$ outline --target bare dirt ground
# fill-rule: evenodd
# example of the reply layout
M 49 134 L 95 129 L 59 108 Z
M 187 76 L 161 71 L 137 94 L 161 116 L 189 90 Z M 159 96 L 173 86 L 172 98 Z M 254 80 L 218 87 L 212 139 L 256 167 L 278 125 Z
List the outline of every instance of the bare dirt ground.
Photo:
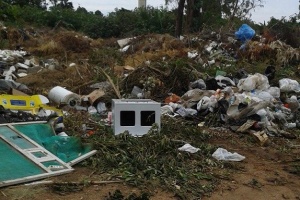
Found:
M 229 132 L 218 132 L 212 138 L 210 142 L 214 145 L 228 149 L 230 151 L 237 152 L 247 158 L 241 162 L 228 162 L 224 163 L 224 168 L 217 172 L 220 176 L 220 182 L 213 193 L 200 198 L 198 199 L 217 200 L 230 200 L 234 199 L 253 200 L 263 200 L 267 199 L 271 200 L 286 199 L 300 199 L 300 188 L 299 171 L 295 171 L 299 174 L 291 173 L 295 172 L 292 168 L 293 164 L 299 162 L 299 154 L 300 150 L 299 145 L 300 139 L 290 140 L 279 138 L 271 138 L 267 146 L 262 147 L 255 142 L 249 141 L 249 137 Z M 108 183 L 110 184 L 91 185 L 80 188 L 79 191 L 73 191 L 65 193 L 59 193 L 48 185 L 27 186 L 23 185 L 7 187 L 0 190 L 0 199 L 11 200 L 29 199 L 36 200 L 44 199 L 45 200 L 70 200 L 68 199 L 81 200 L 83 199 L 92 200 L 106 199 L 117 190 L 121 191 L 124 197 L 134 193 L 139 195 L 147 186 L 142 186 L 139 188 L 132 187 L 122 183 Z M 85 167 L 75 166 L 75 171 L 69 174 L 47 179 L 53 181 L 62 182 L 66 181 L 71 182 L 76 182 L 84 180 L 101 180 L 101 175 L 98 175 L 90 169 Z M 172 200 L 177 199 L 172 192 L 167 191 L 161 188 L 147 188 L 147 190 L 152 195 L 150 199 L 155 200 Z
M 299 145 L 297 150 L 286 146 L 286 142 L 291 142 L 281 138 L 281 139 L 272 138 L 273 142 L 266 147 L 262 147 L 255 145 L 250 146 L 243 142 L 239 141 L 233 141 L 229 143 L 225 141 L 215 141 L 216 143 L 231 149 L 245 156 L 247 158 L 238 167 L 238 169 L 231 172 L 231 178 L 228 180 L 222 180 L 216 191 L 211 196 L 203 199 L 210 199 L 214 200 L 225 199 L 242 199 L 246 200 L 259 199 L 268 199 L 272 200 L 283 199 L 300 199 L 300 187 L 299 175 L 296 175 L 289 172 L 291 163 L 297 160 L 299 155 Z M 299 140 L 293 142 L 299 142 Z

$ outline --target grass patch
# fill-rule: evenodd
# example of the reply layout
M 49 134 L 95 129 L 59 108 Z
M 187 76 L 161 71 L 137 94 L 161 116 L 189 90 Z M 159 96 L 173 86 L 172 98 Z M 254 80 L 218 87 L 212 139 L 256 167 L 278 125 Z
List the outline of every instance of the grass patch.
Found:
M 134 137 L 125 132 L 125 133 L 116 136 L 112 134 L 111 129 L 103 128 L 98 131 L 100 132 L 87 139 L 94 143 L 94 146 L 99 152 L 84 164 L 94 167 L 100 173 L 110 174 L 108 179 L 119 179 L 124 180 L 127 184 L 135 186 L 154 187 L 162 187 L 174 192 L 180 199 L 192 199 L 201 197 L 213 191 L 218 180 L 213 173 L 213 169 L 220 168 L 221 163 L 212 159 L 211 155 L 216 148 L 206 142 L 210 137 L 207 133 L 203 133 L 197 126 L 192 126 L 190 121 L 186 121 L 169 118 L 162 118 L 162 131 L 158 132 L 154 129 L 147 134 L 141 137 Z M 185 152 L 178 151 L 179 147 L 183 146 L 186 142 L 200 149 L 197 153 L 193 154 Z

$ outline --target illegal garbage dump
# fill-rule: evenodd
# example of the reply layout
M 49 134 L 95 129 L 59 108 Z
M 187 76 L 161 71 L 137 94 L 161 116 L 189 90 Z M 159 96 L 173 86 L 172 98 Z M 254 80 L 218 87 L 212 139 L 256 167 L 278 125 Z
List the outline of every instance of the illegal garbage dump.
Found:
M 137 184 L 155 177 L 174 176 L 169 172 L 176 166 L 174 159 L 181 161 L 179 172 L 183 182 L 167 180 L 166 188 L 187 188 L 183 180 L 188 176 L 194 180 L 198 172 L 190 163 L 205 161 L 202 167 L 206 170 L 213 166 L 220 166 L 222 162 L 240 161 L 239 164 L 247 161 L 248 157 L 232 146 L 225 146 L 218 144 L 207 147 L 204 141 L 213 136 L 212 132 L 223 134 L 229 132 L 240 137 L 250 136 L 257 148 L 266 148 L 277 138 L 293 141 L 296 147 L 299 142 L 299 97 L 300 90 L 298 71 L 290 74 L 292 65 L 299 66 L 299 49 L 290 46 L 279 40 L 265 42 L 263 36 L 256 35 L 254 29 L 245 24 L 229 35 L 211 31 L 201 35 L 192 35 L 176 38 L 169 35 L 161 35 L 155 34 L 109 41 L 105 44 L 93 44 L 98 51 L 93 56 L 81 55 L 74 61 L 62 62 L 60 57 L 56 58 L 41 59 L 25 51 L 0 50 L 0 59 L 2 72 L 0 103 L 1 107 L 0 134 L 2 150 L 9 153 L 0 157 L 7 161 L 2 163 L 1 180 L 0 187 L 38 180 L 71 172 L 72 166 L 84 160 L 91 163 L 99 169 L 115 175 L 128 182 Z M 208 176 L 207 181 L 213 181 L 216 177 Z M 36 47 L 39 54 L 48 54 Z M 76 37 L 84 41 L 91 39 Z M 149 151 L 155 152 L 155 155 L 149 155 Z M 173 166 L 166 166 L 161 163 L 168 163 Z M 21 173 L 15 175 L 14 170 Z M 193 174 L 185 173 L 192 170 Z M 22 164 L 27 165 L 21 169 Z

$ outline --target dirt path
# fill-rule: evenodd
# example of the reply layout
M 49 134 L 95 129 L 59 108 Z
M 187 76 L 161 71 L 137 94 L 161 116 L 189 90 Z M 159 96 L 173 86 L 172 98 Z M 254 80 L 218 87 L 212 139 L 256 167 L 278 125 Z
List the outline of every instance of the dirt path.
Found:
M 243 145 L 231 145 L 227 143 L 228 147 L 242 155 L 243 155 L 247 158 L 240 164 L 239 169 L 231 171 L 232 176 L 230 180 L 222 180 L 217 190 L 211 195 L 213 196 L 203 199 L 216 200 L 238 199 L 249 200 L 262 200 L 269 199 L 267 200 L 290 199 L 300 199 L 300 176 L 288 172 L 288 169 L 294 160 L 299 160 L 299 149 L 285 149 L 285 144 L 279 145 L 272 144 L 266 147 L 252 146 L 245 146 L 245 142 Z M 300 142 L 295 140 L 291 142 L 298 143 Z M 274 148 L 276 145 L 279 149 Z

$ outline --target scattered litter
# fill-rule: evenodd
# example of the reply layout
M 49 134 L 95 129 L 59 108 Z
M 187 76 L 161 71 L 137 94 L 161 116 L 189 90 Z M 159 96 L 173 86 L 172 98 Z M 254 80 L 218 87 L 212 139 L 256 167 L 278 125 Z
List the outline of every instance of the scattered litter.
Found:
M 98 113 L 97 109 L 93 106 L 89 106 L 88 108 L 88 112 L 91 114 L 95 114 Z
M 89 94 L 84 97 L 87 97 L 90 104 L 93 105 L 96 103 L 97 103 L 98 100 L 105 95 L 105 93 L 102 89 L 99 89 L 95 90 Z
M 62 87 L 58 86 L 56 86 L 49 91 L 48 95 L 49 99 L 60 105 L 67 105 L 71 107 L 73 107 L 80 104 L 80 96 Z
M 193 59 L 194 58 L 195 58 L 199 55 L 197 51 L 191 51 L 193 52 L 188 52 L 188 57 Z
M 168 104 L 172 102 L 172 103 L 176 103 L 180 101 L 181 98 L 175 94 L 172 93 L 172 94 L 168 96 L 165 100 L 165 103 Z
M 103 114 L 107 112 L 107 108 L 105 103 L 104 102 L 100 102 L 98 103 L 97 104 L 97 108 L 96 106 L 97 111 L 99 114 Z
M 144 97 L 143 90 L 137 86 L 134 86 L 132 90 L 131 95 L 133 98 L 139 98 L 139 99 Z
M 259 131 L 261 132 L 253 132 L 252 135 L 254 135 L 257 139 L 262 147 L 263 146 L 264 146 L 268 140 L 268 136 L 267 135 L 264 131 Z
M 235 32 L 235 35 L 237 39 L 238 39 L 243 43 L 244 43 L 248 40 L 250 40 L 254 37 L 255 33 L 255 32 L 249 25 L 245 24 L 243 24 L 239 29 L 239 30 Z
M 121 48 L 122 48 L 127 45 L 128 45 L 128 43 L 134 38 L 124 38 L 126 39 L 121 39 L 117 41 L 117 42 Z
M 181 147 L 177 149 L 180 151 L 185 151 L 191 153 L 195 153 L 199 151 L 201 149 L 197 148 L 196 148 L 190 145 L 190 144 L 186 144 Z
M 134 38 L 126 38 L 117 41 L 121 52 L 133 52 L 142 49 L 142 60 L 132 53 L 131 58 L 123 62 L 121 66 L 116 65 L 122 62 L 108 63 L 99 69 L 103 71 L 109 81 L 97 83 L 92 81 L 79 87 L 81 83 L 72 83 L 72 87 L 78 94 L 58 86 L 49 91 L 48 96 L 51 102 L 61 105 L 66 105 L 81 113 L 90 114 L 91 118 L 101 116 L 101 120 L 94 120 L 93 123 L 103 126 L 111 126 L 116 135 L 127 132 L 135 136 L 141 136 L 145 134 L 156 125 L 160 128 L 160 119 L 161 115 L 173 117 L 175 122 L 180 117 L 190 120 L 192 124 L 198 127 L 210 127 L 223 132 L 227 126 L 237 133 L 248 134 L 256 139 L 262 146 L 268 143 L 269 137 L 280 136 L 291 139 L 296 138 L 295 134 L 287 132 L 292 129 L 299 128 L 300 124 L 297 115 L 299 108 L 299 97 L 300 87 L 298 81 L 286 78 L 279 80 L 279 86 L 273 83 L 276 75 L 276 68 L 290 63 L 298 58 L 298 49 L 293 49 L 281 41 L 265 42 L 251 41 L 256 32 L 247 24 L 243 24 L 235 34 L 236 39 L 229 37 L 220 43 L 221 35 L 215 32 L 211 34 L 215 37 L 204 40 L 197 37 L 191 39 L 188 43 L 190 49 L 182 48 L 180 52 L 175 51 L 177 45 L 184 45 L 191 38 L 180 36 L 180 44 L 168 44 L 164 42 L 168 37 L 155 41 L 155 37 L 147 39 L 151 47 L 136 42 Z M 0 64 L 2 72 L 1 90 L 8 94 L 13 93 L 11 98 L 1 98 L 1 104 L 4 109 L 0 111 L 2 123 L 44 121 L 56 115 L 61 116 L 62 111 L 48 106 L 49 100 L 39 95 L 39 103 L 32 99 L 36 95 L 24 97 L 30 91 L 27 86 L 16 82 L 16 79 L 40 72 L 46 69 L 57 70 L 64 66 L 67 70 L 78 65 L 75 63 L 61 64 L 55 59 L 39 60 L 35 58 L 23 58 L 28 52 L 20 51 L 0 51 Z M 234 63 L 239 61 L 239 49 L 234 47 L 239 41 L 243 43 L 240 49 L 248 56 L 253 60 L 258 56 L 265 55 L 272 50 L 274 65 L 268 65 L 263 74 L 258 73 L 252 74 L 243 69 L 238 69 L 236 75 L 225 69 L 238 66 Z M 66 132 L 61 119 L 57 119 L 54 125 L 56 139 L 54 143 L 61 147 L 68 142 L 72 143 L 71 138 Z M 219 160 L 241 161 L 246 158 L 236 153 L 231 153 L 220 147 L 212 156 Z M 87 138 L 96 133 L 96 129 L 89 128 L 84 122 L 82 129 L 82 137 Z M 187 64 L 176 61 L 176 68 L 169 61 L 178 55 L 198 65 Z M 187 144 L 177 150 L 194 153 L 200 149 Z M 44 168 L 53 171 L 65 170 L 64 166 L 52 164 Z M 118 74 L 117 81 L 108 72 L 110 68 L 105 66 L 111 66 L 113 74 Z M 118 99 L 112 100 L 111 91 L 115 91 Z M 166 53 L 160 56 L 159 47 L 164 48 Z M 66 159 L 65 152 L 60 152 L 59 158 Z M 201 73 L 205 67 L 212 73 L 206 74 Z M 192 49 L 195 45 L 204 45 L 196 50 Z M 87 94 L 84 93 L 83 87 L 88 87 Z M 154 51 L 156 56 L 147 53 Z M 155 62 L 156 57 L 161 63 Z M 94 74 L 94 69 L 88 72 Z M 50 146 L 54 144 L 43 142 Z M 156 98 L 157 102 L 149 99 Z
M 262 90 L 262 91 L 266 90 L 270 87 L 269 82 L 267 77 L 261 74 L 257 73 L 253 74 L 255 75 L 249 75 L 247 78 L 243 79 L 240 80 L 237 86 L 241 92 L 242 90 L 247 91 L 251 91 L 256 89 L 258 90 Z
M 235 152 L 233 153 L 229 152 L 225 149 L 221 148 L 218 148 L 212 155 L 215 159 L 225 161 L 241 161 L 245 159 L 245 157 Z
M 130 47 L 130 45 L 128 45 L 123 48 L 119 50 L 122 52 L 126 52 Z
M 279 87 L 281 92 L 292 92 L 292 91 L 296 92 L 300 92 L 300 88 L 299 84 L 296 80 L 288 79 L 290 78 L 285 78 L 280 80 L 279 81 Z

